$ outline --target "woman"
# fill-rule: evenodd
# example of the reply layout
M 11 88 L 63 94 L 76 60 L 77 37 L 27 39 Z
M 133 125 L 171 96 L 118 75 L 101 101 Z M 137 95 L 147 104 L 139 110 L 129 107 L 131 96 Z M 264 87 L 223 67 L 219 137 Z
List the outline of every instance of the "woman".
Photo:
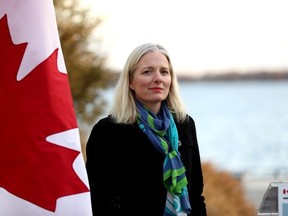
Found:
M 93 128 L 88 140 L 86 152 L 87 158 L 86 165 L 91 192 L 93 215 L 126 215 L 143 215 L 152 216 L 175 215 L 183 215 L 206 216 L 206 208 L 203 195 L 203 177 L 194 121 L 185 111 L 179 95 L 177 79 L 172 67 L 169 55 L 165 48 L 157 44 L 148 43 L 139 46 L 134 49 L 128 58 L 115 90 L 115 96 L 110 115 L 97 122 Z

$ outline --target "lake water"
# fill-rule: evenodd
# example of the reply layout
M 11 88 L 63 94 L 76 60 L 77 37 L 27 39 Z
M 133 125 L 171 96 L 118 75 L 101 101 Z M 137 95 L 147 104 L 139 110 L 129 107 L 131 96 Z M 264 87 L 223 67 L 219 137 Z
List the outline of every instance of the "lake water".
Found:
M 196 124 L 201 155 L 203 161 L 210 161 L 220 168 L 233 172 L 247 172 L 253 175 L 277 175 L 278 173 L 287 175 L 288 171 L 288 81 L 235 81 L 231 82 L 190 82 L 180 84 L 181 94 L 186 105 L 187 111 L 195 120 Z
M 180 82 L 180 92 L 185 104 L 187 112 L 195 119 L 201 157 L 203 162 L 211 162 L 220 169 L 235 173 L 248 173 L 255 176 L 284 175 L 288 176 L 288 80 L 283 81 L 220 81 L 214 82 L 210 81 L 192 82 Z M 109 90 L 106 98 L 111 100 L 111 95 L 113 90 Z

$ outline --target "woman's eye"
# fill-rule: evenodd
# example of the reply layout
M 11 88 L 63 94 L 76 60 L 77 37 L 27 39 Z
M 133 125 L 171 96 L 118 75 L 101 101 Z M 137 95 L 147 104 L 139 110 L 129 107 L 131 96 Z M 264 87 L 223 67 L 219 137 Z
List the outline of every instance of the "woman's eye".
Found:
M 151 71 L 150 70 L 146 70 L 142 73 L 145 74 L 151 74 Z
M 166 71 L 161 71 L 161 74 L 165 75 L 169 75 L 169 71 L 164 70 Z

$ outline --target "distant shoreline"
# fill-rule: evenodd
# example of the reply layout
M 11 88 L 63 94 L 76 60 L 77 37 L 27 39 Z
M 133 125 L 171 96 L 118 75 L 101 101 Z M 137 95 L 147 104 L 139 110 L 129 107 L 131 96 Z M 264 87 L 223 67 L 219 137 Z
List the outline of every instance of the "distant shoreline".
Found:
M 237 72 L 219 73 L 216 74 L 212 73 L 208 73 L 200 76 L 186 75 L 178 75 L 178 79 L 180 82 L 193 81 L 229 81 L 250 80 L 287 80 L 288 78 L 288 71 L 284 71 L 278 72 L 277 71 L 273 72 L 264 72 L 259 72 L 241 73 Z
M 203 81 L 239 81 L 243 80 L 247 81 L 252 80 L 258 80 L 262 81 L 269 80 L 288 80 L 288 70 L 286 71 L 270 71 L 248 72 L 228 72 L 210 73 L 206 73 L 202 75 L 193 75 L 193 73 L 179 74 L 177 76 L 179 82 Z M 120 71 L 112 71 L 111 76 L 111 82 L 114 83 L 119 79 Z

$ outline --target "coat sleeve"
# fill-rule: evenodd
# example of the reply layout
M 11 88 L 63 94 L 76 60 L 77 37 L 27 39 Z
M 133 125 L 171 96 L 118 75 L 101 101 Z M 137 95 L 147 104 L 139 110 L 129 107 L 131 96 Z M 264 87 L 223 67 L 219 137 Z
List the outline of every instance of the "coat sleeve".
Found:
M 117 155 L 112 155 L 114 151 L 110 151 L 113 146 L 113 139 L 107 135 L 111 129 L 111 124 L 107 120 L 101 120 L 93 127 L 87 142 L 86 151 L 86 167 L 90 188 L 92 206 L 93 216 L 102 215 L 118 215 L 118 206 L 117 199 L 118 193 L 117 188 L 117 182 L 113 182 L 113 175 L 118 175 L 118 169 L 114 166 L 117 166 Z

